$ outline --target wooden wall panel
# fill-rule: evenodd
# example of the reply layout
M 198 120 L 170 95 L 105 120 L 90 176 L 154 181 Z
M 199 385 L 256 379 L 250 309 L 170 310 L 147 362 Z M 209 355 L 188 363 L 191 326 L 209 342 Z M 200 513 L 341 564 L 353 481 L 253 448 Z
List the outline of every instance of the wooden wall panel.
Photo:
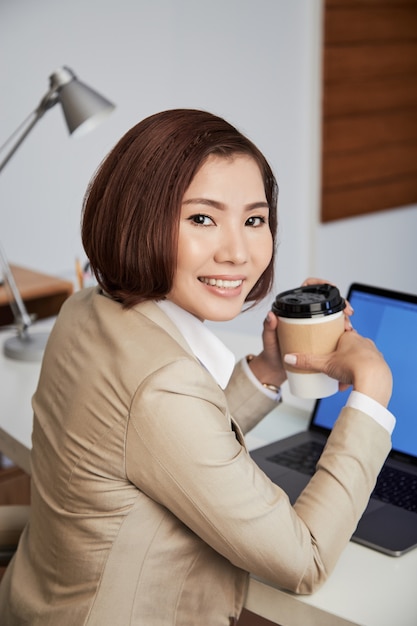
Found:
M 326 174 L 331 182 L 327 189 L 336 189 L 345 186 L 349 187 L 353 185 L 366 185 L 370 181 L 402 178 L 408 176 L 412 178 L 415 173 L 415 164 L 413 160 L 415 156 L 415 144 L 395 144 L 388 150 L 381 150 L 377 148 L 372 150 L 360 151 L 354 159 L 343 156 L 330 157 L 326 162 Z
M 371 81 L 355 80 L 334 82 L 329 89 L 325 90 L 324 95 L 323 106 L 327 120 L 354 114 L 369 113 L 386 110 L 396 110 L 400 103 L 403 109 L 415 110 L 417 106 L 417 80 L 404 81 L 403 76 L 384 76 L 379 79 L 375 78 Z
M 341 186 L 337 188 L 327 190 L 323 195 L 322 208 L 323 221 L 328 221 L 365 214 L 391 208 L 409 205 L 416 202 L 416 177 L 414 172 L 411 176 L 383 180 L 379 182 L 377 193 L 373 181 L 366 184 Z
M 338 19 L 329 18 L 327 25 L 326 38 L 328 44 L 353 43 L 365 41 L 398 40 L 414 39 L 416 35 L 417 21 L 413 0 L 406 2 L 395 0 L 391 2 L 376 0 L 369 2 L 365 0 L 357 2 L 338 0 L 334 2 L 327 2 L 327 7 L 338 11 Z M 372 29 L 368 28 L 372 21 Z
M 322 197 L 321 216 L 323 222 L 361 214 L 417 203 L 417 0 L 325 0 L 323 67 Z
M 417 110 L 405 108 L 401 110 L 387 110 L 378 112 L 373 111 L 368 114 L 335 116 L 328 119 L 323 130 L 323 155 L 344 152 L 357 151 L 359 155 L 364 151 L 389 145 L 402 145 L 417 141 Z

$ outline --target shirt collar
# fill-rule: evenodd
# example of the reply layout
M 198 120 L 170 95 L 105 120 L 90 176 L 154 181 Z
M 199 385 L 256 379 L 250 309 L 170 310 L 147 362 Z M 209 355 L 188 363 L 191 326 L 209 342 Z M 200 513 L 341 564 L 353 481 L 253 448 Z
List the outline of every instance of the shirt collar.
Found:
M 181 333 L 188 344 L 191 350 L 196 357 L 210 373 L 223 390 L 227 386 L 235 365 L 235 356 L 220 340 L 214 333 L 210 330 L 196 317 L 169 300 L 156 301 L 156 303 L 172 321 Z

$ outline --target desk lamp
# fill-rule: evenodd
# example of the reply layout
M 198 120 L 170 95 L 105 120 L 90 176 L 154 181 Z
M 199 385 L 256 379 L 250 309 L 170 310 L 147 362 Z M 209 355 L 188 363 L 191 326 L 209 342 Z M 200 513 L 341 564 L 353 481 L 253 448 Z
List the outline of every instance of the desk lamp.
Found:
M 74 73 L 67 67 L 63 66 L 54 72 L 50 77 L 50 88 L 37 107 L 21 125 L 4 145 L 0 151 L 20 132 L 19 136 L 5 157 L 0 163 L 0 173 L 4 167 L 42 116 L 57 103 L 61 104 L 69 133 L 73 135 L 81 135 L 93 129 L 110 113 L 114 110 L 115 105 L 78 80 Z M 28 313 L 20 294 L 8 262 L 3 250 L 0 245 L 0 268 L 10 299 L 10 304 L 14 318 L 14 325 L 17 331 L 17 335 L 6 340 L 3 347 L 5 355 L 10 358 L 25 361 L 36 361 L 41 360 L 49 333 L 29 333 L 29 329 L 33 322 L 32 316 Z

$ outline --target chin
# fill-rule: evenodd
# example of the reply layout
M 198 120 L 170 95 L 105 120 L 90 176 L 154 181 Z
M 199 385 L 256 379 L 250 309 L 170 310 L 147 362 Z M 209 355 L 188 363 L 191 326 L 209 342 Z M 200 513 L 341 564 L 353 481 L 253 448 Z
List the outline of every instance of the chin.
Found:
M 223 314 L 219 312 L 214 312 L 211 314 L 206 312 L 205 318 L 207 321 L 214 322 L 225 322 L 230 321 L 234 319 L 241 313 L 241 308 L 237 311 Z

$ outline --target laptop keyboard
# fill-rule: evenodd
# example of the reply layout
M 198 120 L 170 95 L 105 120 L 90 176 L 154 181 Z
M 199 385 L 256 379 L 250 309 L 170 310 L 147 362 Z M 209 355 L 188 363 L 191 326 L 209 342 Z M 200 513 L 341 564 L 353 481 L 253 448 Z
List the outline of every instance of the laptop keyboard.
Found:
M 292 448 L 285 450 L 267 458 L 267 460 L 301 472 L 302 474 L 313 475 L 315 472 L 316 464 L 322 453 L 324 447 L 323 444 L 313 441 L 309 441 Z
M 377 483 L 372 496 L 377 499 L 417 513 L 417 476 L 395 468 L 384 466 L 378 478 Z M 316 465 L 324 447 L 321 443 L 314 441 L 310 441 L 290 449 L 271 456 L 267 460 L 301 472 L 308 475 L 313 475 L 315 471 Z
M 372 495 L 381 501 L 393 504 L 413 512 L 417 512 L 417 476 L 408 473 L 394 468 L 384 466 L 380 474 L 374 491 Z

